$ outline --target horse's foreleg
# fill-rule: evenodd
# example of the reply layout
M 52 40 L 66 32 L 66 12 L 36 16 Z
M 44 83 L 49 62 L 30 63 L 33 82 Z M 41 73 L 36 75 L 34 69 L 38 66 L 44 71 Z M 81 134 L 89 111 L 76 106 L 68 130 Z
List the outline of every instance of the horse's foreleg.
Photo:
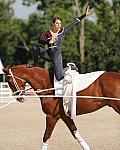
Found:
M 74 135 L 76 139 L 79 143 L 81 146 L 83 150 L 90 150 L 89 146 L 88 145 L 85 140 L 81 137 L 78 131 L 76 131 L 78 130 L 74 131 Z
M 67 117 L 61 119 L 65 122 L 65 123 L 71 132 L 74 137 L 79 143 L 81 146 L 83 150 L 90 150 L 89 146 L 88 145 L 85 141 L 80 135 L 73 120 L 66 116 Z
M 57 118 L 53 118 L 51 115 L 47 115 L 46 118 L 46 128 L 43 139 L 43 143 L 40 150 L 47 150 L 48 144 L 46 142 L 50 137 L 54 128 L 56 124 L 59 119 L 60 118 L 55 117 Z

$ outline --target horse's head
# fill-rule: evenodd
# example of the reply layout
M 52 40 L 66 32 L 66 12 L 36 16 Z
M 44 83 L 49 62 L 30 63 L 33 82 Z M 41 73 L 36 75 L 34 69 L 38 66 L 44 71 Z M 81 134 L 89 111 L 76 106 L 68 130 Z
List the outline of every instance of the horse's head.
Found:
M 48 72 L 48 71 L 44 69 L 39 67 L 27 68 L 26 65 L 17 65 L 19 66 L 8 67 L 3 69 L 3 71 L 5 74 L 7 78 L 8 83 L 13 92 L 13 95 L 19 95 L 21 97 L 25 92 L 25 86 L 26 82 L 36 91 L 41 95 L 44 94 L 51 94 L 54 92 L 51 90 L 45 90 L 53 87 L 52 80 L 53 74 Z M 23 99 L 21 98 L 19 98 L 16 100 L 23 101 Z
M 20 73 L 17 72 L 17 68 L 16 67 L 12 67 L 8 66 L 7 68 L 3 68 L 3 71 L 7 79 L 8 83 L 10 87 L 13 92 L 13 95 L 20 96 L 24 95 L 25 91 L 25 86 L 26 82 L 22 77 L 21 79 Z M 19 97 L 16 99 L 20 102 L 24 102 L 24 98 L 20 97 Z

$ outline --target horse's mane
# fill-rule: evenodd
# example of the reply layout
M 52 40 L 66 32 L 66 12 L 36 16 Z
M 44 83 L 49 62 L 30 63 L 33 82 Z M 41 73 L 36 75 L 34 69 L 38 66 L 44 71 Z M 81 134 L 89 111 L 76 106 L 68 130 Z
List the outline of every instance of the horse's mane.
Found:
M 5 68 L 7 69 L 10 69 L 18 67 L 26 67 L 26 65 L 22 64 L 24 65 L 9 65 Z
M 12 69 L 13 67 L 13 69 L 17 68 L 21 68 L 30 69 L 31 70 L 32 69 L 36 69 L 36 68 L 41 70 L 44 71 L 50 71 L 40 67 L 34 67 L 28 68 L 26 64 L 22 64 L 20 65 L 9 65 L 5 68 L 8 69 Z
M 40 67 L 34 67 L 28 68 L 26 64 L 22 64 L 20 65 L 8 65 L 5 69 L 9 70 L 10 69 L 14 70 L 15 69 L 19 70 L 20 69 L 24 70 L 25 72 L 29 72 L 30 74 L 33 73 L 34 69 L 35 71 L 36 72 L 39 74 L 40 72 L 44 72 L 45 74 L 49 74 L 50 80 L 53 81 L 53 79 L 54 73 L 50 70 L 45 69 Z
M 9 65 L 5 68 L 7 69 L 11 69 L 14 65 Z
M 26 71 L 30 71 L 30 72 L 34 70 L 39 71 L 37 72 L 41 71 L 44 72 L 49 73 L 51 79 L 51 76 L 53 76 L 53 72 L 50 70 L 45 69 L 40 67 L 34 67 L 28 68 L 26 64 L 22 64 L 20 65 L 8 65 L 6 68 L 7 70 L 12 69 L 23 69 L 21 68 L 28 70 Z

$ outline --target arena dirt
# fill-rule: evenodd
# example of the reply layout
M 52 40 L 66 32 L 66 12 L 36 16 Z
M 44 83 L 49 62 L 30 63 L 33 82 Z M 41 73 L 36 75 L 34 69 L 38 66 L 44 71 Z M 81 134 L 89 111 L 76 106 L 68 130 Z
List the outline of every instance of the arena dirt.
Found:
M 40 146 L 42 142 L 42 138 L 44 134 L 45 126 L 45 114 L 42 112 L 41 105 L 38 99 L 27 99 L 27 101 L 23 103 L 15 103 L 8 106 L 0 110 L 0 150 L 40 150 Z M 75 122 L 77 126 L 81 136 L 84 138 L 89 145 L 91 149 L 92 150 L 120 150 L 120 117 L 113 109 L 108 107 L 105 107 L 93 113 L 80 116 L 78 116 L 75 120 Z M 60 120 L 57 124 L 50 139 L 49 141 L 48 139 L 48 150 L 82 150 L 78 143 L 77 142 L 72 136 L 70 132 L 64 123 Z

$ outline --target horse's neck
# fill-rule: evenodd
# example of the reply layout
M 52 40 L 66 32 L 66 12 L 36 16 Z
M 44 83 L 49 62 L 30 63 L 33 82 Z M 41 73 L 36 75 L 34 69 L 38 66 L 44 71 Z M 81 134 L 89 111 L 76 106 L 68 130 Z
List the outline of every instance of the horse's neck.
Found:
M 44 69 L 38 67 L 32 68 L 26 68 L 26 66 L 22 66 L 24 65 L 20 66 L 16 66 L 18 67 L 13 69 L 13 74 L 24 80 L 35 90 L 40 89 L 40 90 L 52 88 L 52 83 L 51 76 L 48 75 L 50 75 L 48 71 Z
M 52 87 L 52 85 L 49 75 L 49 73 L 47 72 L 42 71 L 41 73 L 41 70 L 36 70 L 38 71 L 33 72 L 35 71 L 31 72 L 29 71 L 26 75 L 26 79 L 25 79 L 28 84 L 30 84 L 31 87 L 35 90 L 39 89 L 43 90 L 44 89 L 48 89 Z

